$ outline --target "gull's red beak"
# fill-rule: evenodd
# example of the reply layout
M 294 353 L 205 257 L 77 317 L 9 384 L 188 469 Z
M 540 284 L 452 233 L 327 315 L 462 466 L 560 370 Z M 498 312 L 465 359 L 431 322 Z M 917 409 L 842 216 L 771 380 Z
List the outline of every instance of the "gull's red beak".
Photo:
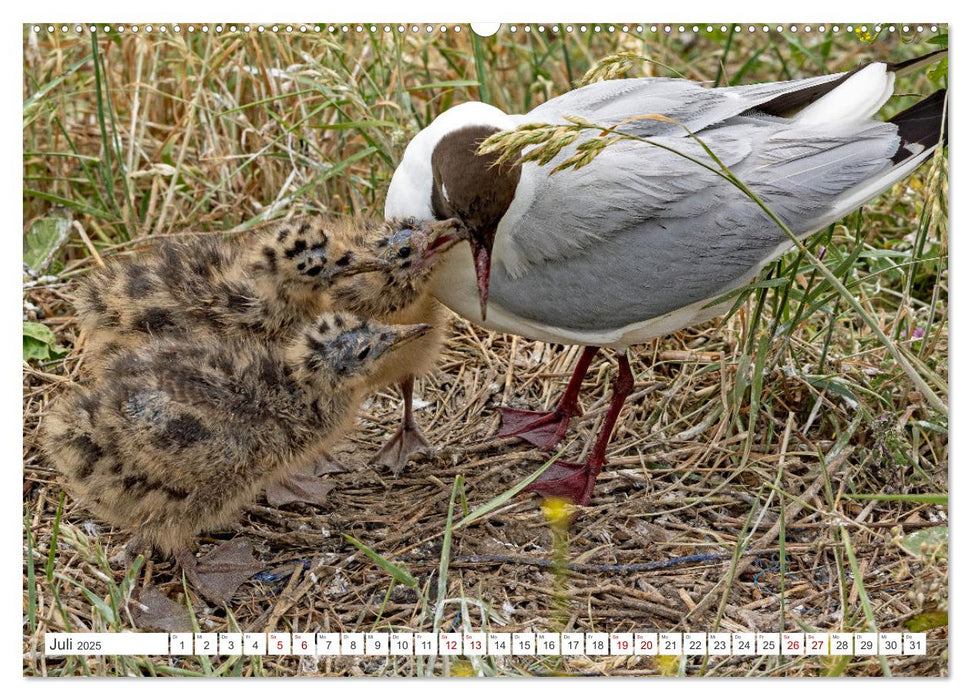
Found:
M 483 321 L 486 319 L 491 267 L 491 256 L 495 233 L 494 231 L 487 234 L 473 234 L 470 239 L 479 295 L 481 313 Z

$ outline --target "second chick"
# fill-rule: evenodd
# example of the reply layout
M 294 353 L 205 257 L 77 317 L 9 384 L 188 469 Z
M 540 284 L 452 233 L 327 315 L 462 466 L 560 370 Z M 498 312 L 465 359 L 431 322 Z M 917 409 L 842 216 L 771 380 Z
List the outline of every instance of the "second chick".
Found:
M 56 403 L 46 424 L 42 445 L 51 461 L 67 479 L 69 490 L 99 519 L 135 532 L 135 546 L 150 546 L 175 557 L 199 592 L 212 601 L 214 596 L 189 547 L 201 532 L 232 524 L 265 485 L 306 466 L 348 429 L 371 376 L 379 370 L 383 360 L 426 335 L 430 329 L 426 324 L 393 327 L 341 313 L 327 313 L 305 326 L 281 352 L 252 341 L 230 340 L 214 341 L 160 340 L 120 353 L 109 365 L 105 378 L 90 389 L 79 389 Z

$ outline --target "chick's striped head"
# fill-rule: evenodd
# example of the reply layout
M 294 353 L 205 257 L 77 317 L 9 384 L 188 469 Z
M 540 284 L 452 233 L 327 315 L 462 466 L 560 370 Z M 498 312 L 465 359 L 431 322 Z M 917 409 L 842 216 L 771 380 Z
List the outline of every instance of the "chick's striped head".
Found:
M 416 282 L 427 277 L 444 252 L 466 237 L 465 227 L 456 219 L 423 222 L 415 218 L 389 219 L 371 235 L 370 253 L 385 264 L 388 274 L 401 283 Z
M 353 382 L 365 379 L 377 368 L 379 359 L 403 345 L 427 333 L 432 327 L 424 324 L 390 326 L 342 312 L 329 312 L 322 315 L 306 326 L 290 349 L 290 358 L 300 370 L 310 376 L 326 377 L 337 382 Z

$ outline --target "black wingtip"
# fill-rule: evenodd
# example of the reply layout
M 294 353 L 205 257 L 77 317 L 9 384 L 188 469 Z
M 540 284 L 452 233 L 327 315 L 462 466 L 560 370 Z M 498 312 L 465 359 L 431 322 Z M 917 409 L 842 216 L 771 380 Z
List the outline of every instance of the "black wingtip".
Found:
M 942 146 L 947 145 L 948 124 L 946 111 L 947 93 L 946 89 L 941 89 L 888 120 L 897 126 L 900 139 L 900 146 L 892 161 L 898 163 L 915 154 L 933 147 L 940 142 Z

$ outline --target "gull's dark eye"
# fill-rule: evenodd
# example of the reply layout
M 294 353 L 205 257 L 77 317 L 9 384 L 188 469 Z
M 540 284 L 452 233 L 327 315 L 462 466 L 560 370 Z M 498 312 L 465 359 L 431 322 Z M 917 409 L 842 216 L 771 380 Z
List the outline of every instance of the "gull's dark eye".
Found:
M 408 246 L 403 246 L 398 252 L 398 258 L 405 258 L 411 255 L 411 248 Z
M 362 361 L 368 357 L 370 350 L 370 345 L 359 352 L 357 356 L 357 359 Z

